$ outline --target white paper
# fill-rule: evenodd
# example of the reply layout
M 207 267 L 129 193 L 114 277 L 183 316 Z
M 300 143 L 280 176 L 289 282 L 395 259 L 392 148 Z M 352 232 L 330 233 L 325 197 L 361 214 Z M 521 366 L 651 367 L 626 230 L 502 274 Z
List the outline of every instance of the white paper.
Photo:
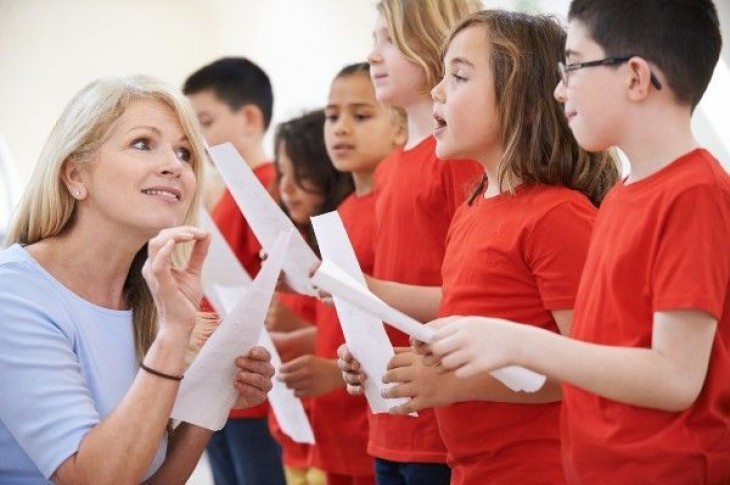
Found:
M 314 444 L 315 437 L 301 400 L 294 395 L 294 391 L 288 388 L 285 383 L 281 381 L 275 376 L 273 380 L 273 386 L 268 395 L 269 401 L 281 430 L 296 442 Z M 264 328 L 260 336 L 259 343 L 271 353 L 271 362 L 278 374 L 282 362 L 268 331 Z
M 195 360 L 185 373 L 171 415 L 173 419 L 184 421 L 215 431 L 223 427 L 237 398 L 237 391 L 233 385 L 236 371 L 235 358 L 246 353 L 258 342 L 281 269 L 291 237 L 291 231 L 281 234 L 272 248 L 267 259 L 246 293 L 225 318 L 203 347 Z
M 409 316 L 389 306 L 370 291 L 363 283 L 359 283 L 328 259 L 324 259 L 311 281 L 318 287 L 351 303 L 361 309 L 379 318 L 383 321 L 403 332 L 423 342 L 427 343 L 431 341 L 435 331 Z
M 387 364 L 395 354 L 381 321 L 376 317 L 364 311 L 338 296 L 333 294 L 333 299 L 348 348 L 361 365 L 368 378 L 364 384 L 365 396 L 373 413 L 385 413 L 392 407 L 408 403 L 408 398 L 383 398 L 381 392 L 391 386 L 382 383 L 382 378 L 387 369 Z M 322 256 L 326 260 L 331 261 L 351 277 L 356 282 L 364 286 L 366 283 L 349 238 L 338 213 L 335 211 L 311 218 Z
M 227 243 L 222 237 L 214 223 L 201 208 L 203 216 L 199 217 L 199 225 L 209 231 L 212 239 L 210 249 L 203 268 L 203 292 L 222 318 L 229 314 L 248 289 L 251 282 L 250 278 Z M 272 389 L 267 397 L 282 431 L 295 441 L 305 443 L 314 443 L 314 435 L 300 399 L 281 382 L 274 380 Z M 263 327 L 258 342 L 270 352 L 272 364 L 276 370 L 281 366 L 281 360 L 266 329 Z
M 246 271 L 227 242 L 222 235 L 214 222 L 204 208 L 200 207 L 198 211 L 198 226 L 209 232 L 211 240 L 209 250 L 202 269 L 202 280 L 203 290 L 206 297 L 220 315 L 227 315 L 242 296 L 251 283 L 251 278 Z
M 292 240 L 284 264 L 285 277 L 290 287 L 299 293 L 316 297 L 316 292 L 309 280 L 310 270 L 316 266 L 319 260 L 289 219 L 258 180 L 248 165 L 230 143 L 212 146 L 207 150 L 254 233 L 268 254 L 280 231 L 293 231 Z
M 424 325 L 407 315 L 389 306 L 372 293 L 364 286 L 355 281 L 331 262 L 325 259 L 311 280 L 318 287 L 332 294 L 341 297 L 356 306 L 374 315 L 403 332 L 425 343 L 430 343 L 435 333 L 433 329 Z M 534 392 L 540 389 L 546 381 L 546 376 L 518 366 L 508 366 L 491 372 L 492 376 L 499 380 L 506 386 L 514 391 Z

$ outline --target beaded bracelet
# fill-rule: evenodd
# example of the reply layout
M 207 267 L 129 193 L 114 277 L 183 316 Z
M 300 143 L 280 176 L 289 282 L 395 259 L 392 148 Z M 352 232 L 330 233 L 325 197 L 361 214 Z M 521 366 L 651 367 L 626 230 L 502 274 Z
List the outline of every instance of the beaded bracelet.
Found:
M 140 362 L 140 368 L 151 374 L 164 378 L 171 380 L 177 381 L 181 381 L 185 375 L 180 375 L 178 376 L 164 373 L 146 366 L 144 363 Z

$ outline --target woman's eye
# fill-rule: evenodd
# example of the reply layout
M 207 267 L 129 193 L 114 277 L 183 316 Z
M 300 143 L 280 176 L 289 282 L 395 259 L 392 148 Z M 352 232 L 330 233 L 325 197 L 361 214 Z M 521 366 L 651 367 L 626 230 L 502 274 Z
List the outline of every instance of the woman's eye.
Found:
M 190 161 L 192 157 L 191 152 L 188 148 L 181 147 L 176 150 L 176 155 L 179 160 L 186 162 L 190 162 Z
M 370 114 L 355 114 L 354 116 L 355 120 L 360 122 L 368 120 L 372 117 L 371 116 Z
M 338 119 L 338 115 L 336 114 L 330 114 L 325 116 L 326 121 L 332 123 L 337 121 Z
M 139 150 L 149 150 L 150 148 L 150 144 L 148 139 L 144 138 L 138 138 L 140 139 L 136 139 L 132 142 L 131 146 Z

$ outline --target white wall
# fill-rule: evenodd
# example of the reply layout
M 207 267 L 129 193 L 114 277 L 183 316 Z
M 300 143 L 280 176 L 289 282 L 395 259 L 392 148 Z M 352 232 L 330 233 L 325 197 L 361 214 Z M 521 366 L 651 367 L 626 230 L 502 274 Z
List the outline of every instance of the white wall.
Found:
M 59 114 L 72 95 L 90 81 L 101 76 L 144 72 L 180 87 L 187 75 L 204 64 L 224 55 L 244 55 L 259 63 L 271 76 L 275 93 L 275 122 L 324 103 L 330 79 L 343 64 L 364 60 L 371 43 L 370 31 L 376 15 L 372 0 L 0 0 L 0 134 L 4 135 L 15 162 L 21 185 L 27 181 L 42 144 Z
M 364 60 L 371 44 L 371 28 L 376 17 L 375 0 L 0 0 L 0 136 L 4 137 L 13 160 L 18 186 L 24 186 L 53 123 L 71 96 L 87 83 L 100 76 L 144 72 L 180 87 L 187 75 L 202 65 L 224 55 L 245 55 L 261 65 L 271 75 L 275 95 L 274 124 L 324 102 L 330 79 L 344 64 Z M 723 76 L 716 76 L 698 112 L 695 127 L 700 141 L 710 147 L 726 164 L 730 162 L 730 119 L 726 107 L 730 105 L 730 78 L 727 48 L 724 53 Z M 483 0 L 487 7 L 552 11 L 564 18 L 569 0 Z M 719 0 L 726 41 L 730 42 L 729 7 Z M 0 182 L 0 225 L 9 208 L 3 206 L 4 189 Z M 267 149 L 271 150 L 271 133 L 267 139 Z

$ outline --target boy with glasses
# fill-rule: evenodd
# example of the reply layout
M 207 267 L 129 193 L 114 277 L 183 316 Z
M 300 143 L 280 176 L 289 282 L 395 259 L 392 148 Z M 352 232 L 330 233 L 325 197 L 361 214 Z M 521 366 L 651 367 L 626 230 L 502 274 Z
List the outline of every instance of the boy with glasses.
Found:
M 458 317 L 433 323 L 438 333 L 426 358 L 466 376 L 516 363 L 564 382 L 562 425 L 563 466 L 569 482 L 644 483 L 730 483 L 730 249 L 730 177 L 712 155 L 698 146 L 690 130 L 691 115 L 709 82 L 720 54 L 721 40 L 716 10 L 711 0 L 573 0 L 570 9 L 565 64 L 560 66 L 562 80 L 555 91 L 579 145 L 594 152 L 618 145 L 630 159 L 630 174 L 605 197 L 595 223 L 589 253 L 578 293 L 570 339 L 536 328 L 495 319 Z

